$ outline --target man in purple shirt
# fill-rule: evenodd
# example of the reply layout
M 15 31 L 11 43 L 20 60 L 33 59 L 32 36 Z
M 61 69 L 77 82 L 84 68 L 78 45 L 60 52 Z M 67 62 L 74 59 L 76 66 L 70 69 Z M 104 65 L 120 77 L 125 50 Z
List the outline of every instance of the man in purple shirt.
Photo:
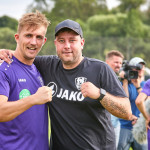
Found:
M 150 150 L 150 115 L 149 115 L 147 111 L 146 113 L 146 107 L 145 109 L 144 101 L 147 100 L 147 97 L 150 96 L 150 79 L 148 80 L 147 80 L 141 92 L 138 96 L 136 100 L 136 104 L 138 108 L 143 115 L 145 119 L 146 123 L 146 128 L 148 132 L 147 131 L 148 145 L 148 150 Z
M 11 60 L 13 62 L 10 64 L 5 63 L 7 62 L 3 62 L 0 67 L 0 149 L 7 150 L 49 150 L 48 133 L 48 112 L 46 103 L 52 100 L 52 90 L 48 87 L 44 86 L 42 77 L 33 63 L 36 56 L 39 52 L 46 41 L 46 37 L 45 37 L 49 23 L 49 22 L 43 14 L 37 12 L 35 13 L 29 13 L 24 15 L 19 21 L 18 30 L 15 35 L 15 39 L 17 44 L 16 49 L 13 56 Z

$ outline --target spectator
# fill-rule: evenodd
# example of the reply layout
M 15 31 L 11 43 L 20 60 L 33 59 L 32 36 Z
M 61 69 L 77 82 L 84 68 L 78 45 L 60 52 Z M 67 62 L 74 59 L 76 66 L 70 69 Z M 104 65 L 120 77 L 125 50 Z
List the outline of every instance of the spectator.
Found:
M 122 53 L 116 50 L 111 50 L 111 51 L 107 53 L 106 58 L 105 60 L 107 64 L 111 67 L 118 77 L 119 73 L 120 69 L 121 69 L 124 57 Z M 119 138 L 120 132 L 120 123 L 119 118 L 113 115 L 111 115 L 111 119 L 113 127 L 114 127 L 116 139 L 116 147 L 118 147 Z
M 150 116 L 148 112 L 146 110 L 144 102 L 145 100 L 149 100 L 150 99 L 146 99 L 150 96 L 150 79 L 148 80 L 147 80 L 142 90 L 138 96 L 136 100 L 136 104 L 138 108 L 143 115 L 145 119 L 147 134 L 148 148 L 148 150 L 150 150 Z M 146 106 L 149 107 L 149 106 L 150 105 Z
M 123 87 L 126 93 L 129 97 L 130 103 L 131 103 L 131 107 L 133 115 L 134 115 L 138 117 L 140 112 L 137 107 L 135 103 L 135 101 L 141 90 L 144 85 L 145 81 L 143 81 L 144 78 L 145 62 L 144 60 L 138 57 L 134 57 L 129 61 L 129 65 L 132 66 L 136 66 L 139 64 L 143 65 L 142 66 L 140 70 L 135 70 L 138 71 L 138 78 L 136 79 L 131 79 L 131 82 L 127 81 L 129 80 L 124 78 L 125 74 L 125 73 L 123 70 L 120 74 L 120 77 L 123 78 Z M 132 132 L 133 125 L 136 123 L 136 120 L 128 121 L 129 120 L 120 119 L 121 128 L 120 133 L 119 143 L 118 146 L 118 150 L 127 150 L 131 147 L 135 150 L 147 150 L 147 145 L 145 144 L 140 145 L 134 138 Z

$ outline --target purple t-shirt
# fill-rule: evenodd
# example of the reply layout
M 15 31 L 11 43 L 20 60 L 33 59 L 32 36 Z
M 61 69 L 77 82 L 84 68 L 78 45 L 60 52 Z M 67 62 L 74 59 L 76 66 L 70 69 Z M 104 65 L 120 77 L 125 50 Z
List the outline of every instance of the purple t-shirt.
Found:
M 46 104 L 42 105 L 36 105 L 27 110 L 17 117 L 11 121 L 5 122 L 0 122 L 0 149 L 9 150 L 48 150 L 48 112 Z M 13 56 L 13 61 L 10 65 L 5 62 L 0 66 L 0 95 L 4 95 L 8 97 L 8 102 L 19 100 L 21 101 L 22 98 L 26 97 L 35 93 L 39 87 L 43 86 L 43 80 L 40 74 L 34 65 L 29 66 L 22 63 L 14 57 Z
M 145 93 L 147 96 L 150 96 L 150 79 L 148 80 L 147 80 L 141 92 Z
M 150 79 L 148 80 L 147 80 L 141 92 L 145 93 L 147 96 L 150 96 Z M 149 128 L 147 133 L 148 135 L 147 134 L 148 141 L 148 149 L 150 149 L 150 131 Z

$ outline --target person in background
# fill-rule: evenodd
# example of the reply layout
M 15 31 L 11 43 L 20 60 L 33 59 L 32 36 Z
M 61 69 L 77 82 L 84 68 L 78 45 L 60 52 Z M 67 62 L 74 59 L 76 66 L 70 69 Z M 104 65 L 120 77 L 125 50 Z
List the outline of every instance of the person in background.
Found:
M 147 134 L 148 148 L 148 150 L 150 150 L 150 116 L 148 112 L 146 110 L 145 106 L 144 101 L 149 100 L 150 92 L 150 79 L 148 80 L 147 80 L 143 88 L 139 94 L 136 100 L 136 104 L 138 108 L 143 115 L 144 119 L 145 117 L 145 122 Z M 147 107 L 149 107 L 148 105 Z
M 16 44 L 17 42 L 16 49 L 14 55 L 11 59 L 11 63 L 10 65 L 5 62 L 2 63 L 0 67 L 0 149 L 3 150 L 49 150 L 48 133 L 48 111 L 46 103 L 52 101 L 52 92 L 51 88 L 44 86 L 43 80 L 39 72 L 33 63 L 36 56 L 39 52 L 46 41 L 46 37 L 45 37 L 49 23 L 48 19 L 44 15 L 37 11 L 36 13 L 28 13 L 23 15 L 18 24 L 18 30 L 15 36 Z
M 125 73 L 124 71 L 120 72 L 120 76 L 122 79 L 123 87 L 126 93 L 129 98 L 131 105 L 133 115 L 139 117 L 140 112 L 135 103 L 135 101 L 137 97 L 141 91 L 145 83 L 144 78 L 145 64 L 146 64 L 144 60 L 138 57 L 134 57 L 129 61 L 129 65 L 132 66 L 136 67 L 132 70 L 139 72 L 138 73 L 138 78 L 136 79 L 131 79 L 130 81 L 126 78 L 125 77 Z M 120 135 L 119 139 L 118 150 L 129 150 L 130 146 L 131 148 L 132 146 L 133 150 L 147 150 L 147 144 L 144 144 L 140 145 L 134 138 L 132 132 L 133 125 L 136 123 L 136 120 L 128 121 L 129 120 L 120 119 L 121 128 L 120 131 Z M 140 64 L 141 67 L 139 71 L 139 69 L 134 69 L 137 67 L 134 66 L 138 66 Z
M 122 53 L 117 50 L 112 50 L 108 52 L 105 59 L 106 63 L 111 67 L 116 74 L 118 76 L 119 76 L 119 72 L 122 66 L 123 61 L 124 57 Z M 111 119 L 113 127 L 114 127 L 116 138 L 116 147 L 118 147 L 119 138 L 120 132 L 120 123 L 119 118 L 113 115 L 111 115 Z
M 116 146 L 115 135 L 113 127 L 111 123 L 110 113 L 116 116 L 124 119 L 131 120 L 135 118 L 132 114 L 129 100 L 126 95 L 123 89 L 121 84 L 116 75 L 110 67 L 105 63 L 99 60 L 91 58 L 84 57 L 82 53 L 85 41 L 84 41 L 82 29 L 79 23 L 69 19 L 68 19 L 61 22 L 56 26 L 55 31 L 55 38 L 54 42 L 56 47 L 56 51 L 58 56 L 37 56 L 34 62 L 43 77 L 45 85 L 51 87 L 53 92 L 53 101 L 50 103 L 48 103 L 51 122 L 51 139 L 50 150 L 78 150 L 80 149 L 85 150 L 89 149 L 92 150 L 116 150 Z M 0 53 L 0 59 L 2 56 Z

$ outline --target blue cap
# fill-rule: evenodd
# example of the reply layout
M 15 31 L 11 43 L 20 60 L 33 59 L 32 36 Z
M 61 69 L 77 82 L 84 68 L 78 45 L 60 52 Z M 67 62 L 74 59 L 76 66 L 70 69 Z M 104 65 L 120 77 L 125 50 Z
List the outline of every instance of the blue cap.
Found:
M 81 36 L 81 38 L 83 38 L 83 34 L 82 29 L 79 23 L 76 22 L 72 20 L 66 19 L 68 20 L 65 20 L 61 22 L 56 26 L 55 31 L 55 37 L 56 35 L 60 30 L 64 28 L 68 28 L 72 30 Z

